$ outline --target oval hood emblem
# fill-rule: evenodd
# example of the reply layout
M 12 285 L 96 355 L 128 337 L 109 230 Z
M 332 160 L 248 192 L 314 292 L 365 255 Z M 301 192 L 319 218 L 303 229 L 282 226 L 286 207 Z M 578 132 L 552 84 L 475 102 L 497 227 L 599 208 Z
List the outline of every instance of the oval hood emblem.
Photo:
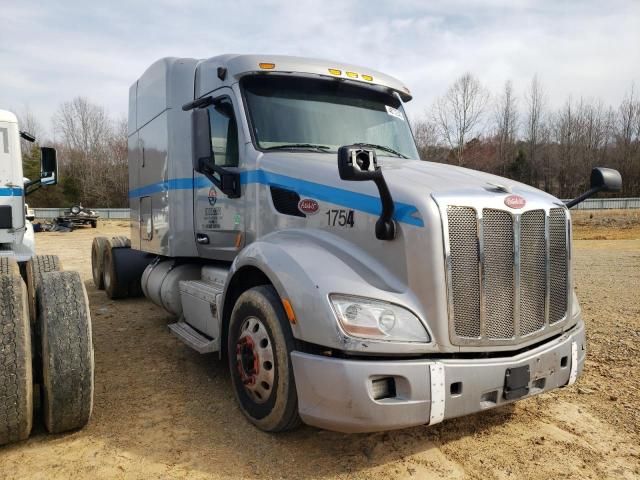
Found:
M 305 198 L 299 201 L 298 206 L 299 210 L 304 213 L 313 215 L 313 214 L 317 213 L 319 209 L 319 205 L 317 201 L 313 199 Z
M 518 195 L 511 195 L 506 197 L 504 201 L 505 205 L 513 209 L 519 209 L 523 208 L 526 204 L 526 201 L 522 196 Z

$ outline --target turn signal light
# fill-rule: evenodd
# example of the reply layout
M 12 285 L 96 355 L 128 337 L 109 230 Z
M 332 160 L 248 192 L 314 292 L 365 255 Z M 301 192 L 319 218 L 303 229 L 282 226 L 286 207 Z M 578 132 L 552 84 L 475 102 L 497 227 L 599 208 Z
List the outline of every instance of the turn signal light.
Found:
M 275 68 L 275 64 L 273 63 L 259 63 L 259 67 L 262 69 L 273 69 Z
M 291 324 L 295 325 L 297 323 L 294 311 L 290 302 L 288 299 L 282 299 L 282 301 L 283 307 L 287 316 L 287 317 Z

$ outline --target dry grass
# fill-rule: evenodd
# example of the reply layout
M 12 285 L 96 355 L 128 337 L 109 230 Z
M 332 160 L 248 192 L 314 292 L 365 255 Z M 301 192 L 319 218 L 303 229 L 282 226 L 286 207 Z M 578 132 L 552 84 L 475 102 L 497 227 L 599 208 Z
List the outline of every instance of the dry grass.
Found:
M 607 240 L 640 239 L 640 209 L 613 209 L 611 210 L 580 210 L 572 211 L 573 231 L 573 238 L 577 240 Z

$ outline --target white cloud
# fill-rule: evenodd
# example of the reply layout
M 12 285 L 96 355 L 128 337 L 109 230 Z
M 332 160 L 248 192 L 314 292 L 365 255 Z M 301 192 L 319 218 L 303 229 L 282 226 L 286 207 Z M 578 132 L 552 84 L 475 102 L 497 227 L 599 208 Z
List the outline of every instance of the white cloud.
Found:
M 140 2 L 116 1 L 95 5 L 80 1 L 56 2 L 24 0 L 0 6 L 3 26 L 0 33 L 0 108 L 22 109 L 26 103 L 46 124 L 60 103 L 80 94 L 104 105 L 112 115 L 126 115 L 128 87 L 155 60 L 164 56 L 187 56 L 203 58 L 223 53 L 278 53 L 327 58 L 364 65 L 397 76 L 413 90 L 415 100 L 408 105 L 409 114 L 418 115 L 459 75 L 470 70 L 495 93 L 510 78 L 518 92 L 523 92 L 533 74 L 538 73 L 546 89 L 551 106 L 559 106 L 569 95 L 600 98 L 607 104 L 617 104 L 633 81 L 640 84 L 640 64 L 637 51 L 640 40 L 640 1 L 579 2 L 486 0 L 481 2 L 445 1 L 348 1 L 274 0 L 230 2 L 205 0 Z

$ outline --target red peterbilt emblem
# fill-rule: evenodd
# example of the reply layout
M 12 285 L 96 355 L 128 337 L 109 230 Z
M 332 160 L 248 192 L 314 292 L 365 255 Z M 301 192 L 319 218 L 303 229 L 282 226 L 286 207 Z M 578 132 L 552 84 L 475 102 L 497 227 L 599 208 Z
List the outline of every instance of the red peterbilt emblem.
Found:
M 313 199 L 306 198 L 299 200 L 298 207 L 300 211 L 306 214 L 310 214 L 312 215 L 318 212 L 319 209 L 319 205 L 317 201 Z
M 521 196 L 517 195 L 511 195 L 507 197 L 506 197 L 504 201 L 505 205 L 511 208 L 515 209 L 519 209 L 523 208 L 526 204 L 526 200 Z

